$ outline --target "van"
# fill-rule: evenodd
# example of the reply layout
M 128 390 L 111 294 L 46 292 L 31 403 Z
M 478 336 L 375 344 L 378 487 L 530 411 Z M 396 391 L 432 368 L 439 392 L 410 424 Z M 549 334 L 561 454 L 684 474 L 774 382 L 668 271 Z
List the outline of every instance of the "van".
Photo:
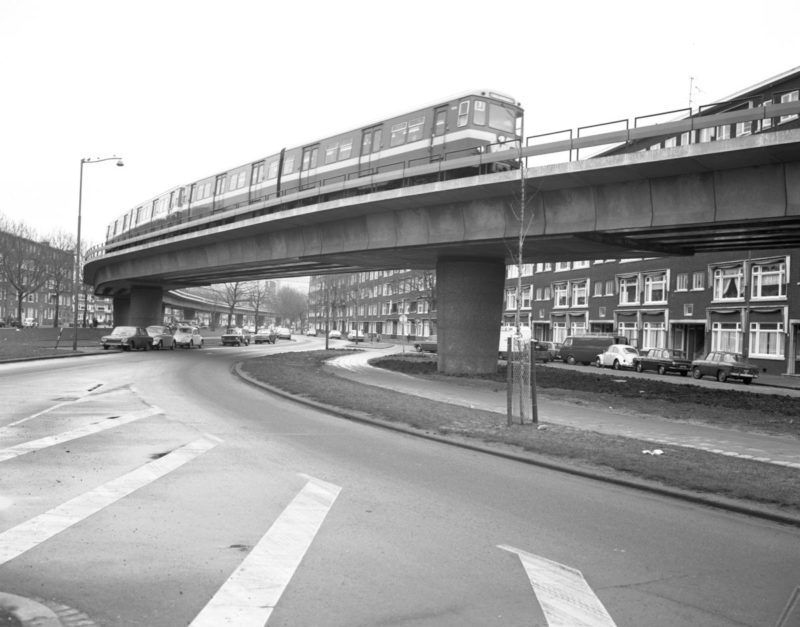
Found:
M 573 365 L 577 363 L 588 365 L 596 361 L 598 355 L 605 352 L 610 345 L 617 344 L 628 344 L 627 338 L 623 336 L 611 335 L 580 335 L 580 336 L 568 336 L 561 345 L 559 352 L 560 359 L 564 362 Z

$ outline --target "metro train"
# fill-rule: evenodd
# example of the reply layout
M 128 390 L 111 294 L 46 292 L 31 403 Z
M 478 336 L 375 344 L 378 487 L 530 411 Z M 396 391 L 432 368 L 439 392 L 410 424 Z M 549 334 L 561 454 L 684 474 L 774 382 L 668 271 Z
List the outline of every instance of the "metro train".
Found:
M 523 134 L 523 109 L 511 97 L 497 92 L 476 90 L 456 96 L 419 109 L 304 145 L 294 147 L 169 190 L 131 209 L 107 226 L 106 250 L 110 251 L 134 237 L 262 201 L 293 197 L 293 193 L 313 189 L 325 190 L 328 185 L 355 182 L 346 188 L 349 194 L 374 191 L 375 187 L 358 187 L 358 181 L 379 173 L 382 187 L 388 187 L 405 177 L 408 168 L 477 154 L 503 151 L 521 146 Z M 490 164 L 494 170 L 519 167 L 515 158 Z M 466 168 L 460 176 L 475 174 L 475 168 Z M 282 205 L 275 203 L 275 211 Z M 427 180 L 421 177 L 416 183 Z

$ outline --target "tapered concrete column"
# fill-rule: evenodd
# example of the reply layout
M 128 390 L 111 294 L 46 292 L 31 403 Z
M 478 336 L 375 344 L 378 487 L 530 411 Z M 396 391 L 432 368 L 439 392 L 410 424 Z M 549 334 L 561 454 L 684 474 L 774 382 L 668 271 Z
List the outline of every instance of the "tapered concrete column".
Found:
M 449 374 L 491 374 L 497 372 L 500 329 L 503 307 L 503 296 L 505 276 L 505 260 L 439 259 L 436 267 L 438 358 L 438 371 Z
M 133 286 L 131 289 L 130 308 L 128 319 L 128 324 L 135 326 L 145 327 L 151 325 L 159 325 L 163 323 L 163 292 L 161 287 L 143 286 Z
M 120 297 L 116 295 L 113 299 L 113 318 L 114 326 L 125 325 L 129 325 L 130 305 L 130 297 L 128 296 Z

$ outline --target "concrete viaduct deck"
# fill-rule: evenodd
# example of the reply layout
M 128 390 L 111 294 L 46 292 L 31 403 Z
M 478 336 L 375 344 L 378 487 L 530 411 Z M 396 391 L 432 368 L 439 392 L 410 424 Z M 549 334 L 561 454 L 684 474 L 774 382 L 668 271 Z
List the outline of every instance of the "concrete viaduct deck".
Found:
M 131 318 L 150 318 L 163 290 L 229 281 L 394 268 L 437 268 L 440 368 L 444 372 L 487 372 L 495 370 L 498 336 L 495 321 L 500 320 L 506 264 L 516 255 L 521 227 L 525 233 L 524 262 L 628 257 L 686 255 L 707 251 L 789 247 L 800 245 L 800 128 L 715 142 L 527 168 L 525 172 L 526 218 L 521 225 L 519 213 L 522 178 L 518 170 L 399 188 L 260 213 L 255 206 L 232 211 L 229 221 L 217 219 L 192 231 L 168 230 L 126 248 L 88 261 L 84 279 L 100 294 L 130 301 Z M 536 154 L 535 149 L 522 148 L 523 157 Z

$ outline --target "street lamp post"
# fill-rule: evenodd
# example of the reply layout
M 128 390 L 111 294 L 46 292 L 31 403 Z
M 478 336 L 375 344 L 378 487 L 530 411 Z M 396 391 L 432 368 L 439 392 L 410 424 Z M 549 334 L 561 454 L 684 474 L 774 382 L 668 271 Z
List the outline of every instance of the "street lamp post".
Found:
M 78 305 L 80 293 L 81 275 L 80 261 L 81 253 L 81 223 L 83 170 L 84 164 L 91 163 L 97 163 L 105 161 L 116 160 L 116 165 L 122 167 L 124 164 L 121 158 L 116 156 L 104 158 L 82 158 L 80 165 L 79 192 L 76 241 L 74 283 L 73 298 L 74 319 L 73 322 L 73 351 L 77 351 L 78 337 L 77 339 L 79 318 L 78 311 Z

